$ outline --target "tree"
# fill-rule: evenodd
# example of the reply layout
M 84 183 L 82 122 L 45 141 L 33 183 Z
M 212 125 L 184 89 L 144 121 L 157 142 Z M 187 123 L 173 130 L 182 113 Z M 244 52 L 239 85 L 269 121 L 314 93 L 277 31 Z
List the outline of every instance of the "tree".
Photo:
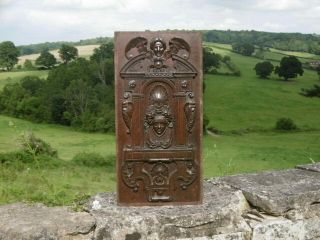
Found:
M 290 78 L 294 78 L 298 76 L 298 75 L 302 76 L 304 71 L 303 70 L 301 62 L 294 56 L 287 56 L 289 57 L 284 57 L 281 59 L 280 66 L 277 66 L 275 69 L 275 73 L 279 75 L 279 77 L 284 77 L 285 81 L 286 81 Z
M 112 42 L 111 42 L 104 44 L 100 45 L 100 47 L 94 49 L 94 52 L 90 58 L 90 60 L 94 61 L 99 62 L 106 59 L 111 58 L 113 59 L 114 55 L 114 43 Z
M 59 55 L 60 57 L 66 65 L 69 61 L 70 61 L 78 57 L 78 49 L 76 47 L 65 44 L 62 44 L 61 48 L 59 50 Z
M 30 70 L 34 68 L 32 61 L 28 59 L 26 59 L 24 63 L 24 68 Z
M 36 60 L 36 64 L 42 66 L 46 67 L 47 68 L 51 68 L 57 63 L 56 59 L 53 54 L 52 54 L 47 50 L 43 50 L 40 55 Z
M 6 68 L 7 71 L 10 71 L 18 61 L 19 50 L 15 47 L 14 43 L 10 41 L 7 41 L 0 43 L 0 67 L 2 67 Z
M 99 48 L 95 48 L 93 54 L 90 58 L 91 61 L 96 64 L 98 71 L 99 78 L 101 83 L 107 85 L 112 85 L 114 81 L 114 59 L 113 61 L 114 53 L 114 46 L 113 42 L 108 42 L 110 43 L 102 44 Z
M 203 64 L 204 72 L 207 73 L 208 73 L 211 68 L 219 68 L 220 66 L 220 62 L 222 58 L 221 55 L 214 53 L 211 49 L 206 47 L 207 48 L 203 48 Z
M 232 45 L 232 50 L 237 53 L 241 54 L 245 56 L 251 56 L 253 53 L 255 49 L 253 44 L 247 43 L 235 43 L 233 44 Z
M 265 62 L 260 62 L 256 64 L 254 70 L 256 71 L 256 75 L 260 76 L 262 78 L 266 78 L 273 72 L 274 68 L 274 66 L 268 61 L 263 61 Z

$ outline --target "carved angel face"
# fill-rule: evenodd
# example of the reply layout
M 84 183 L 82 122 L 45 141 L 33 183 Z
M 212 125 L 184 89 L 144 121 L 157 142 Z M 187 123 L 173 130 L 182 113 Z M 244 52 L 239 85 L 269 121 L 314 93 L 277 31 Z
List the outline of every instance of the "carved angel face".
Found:
M 165 116 L 161 115 L 157 115 L 154 117 L 153 126 L 153 130 L 154 130 L 156 134 L 161 135 L 165 130 L 168 124 L 167 120 L 166 120 Z
M 161 57 L 163 55 L 165 48 L 162 42 L 160 41 L 158 41 L 154 43 L 153 51 L 157 57 Z

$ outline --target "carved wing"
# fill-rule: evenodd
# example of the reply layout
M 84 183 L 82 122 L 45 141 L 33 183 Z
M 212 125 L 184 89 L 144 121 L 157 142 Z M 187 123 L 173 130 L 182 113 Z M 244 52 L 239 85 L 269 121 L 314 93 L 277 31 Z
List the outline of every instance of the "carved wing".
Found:
M 127 59 L 130 59 L 140 54 L 146 53 L 147 51 L 147 44 L 148 42 L 146 38 L 140 37 L 135 37 L 137 38 L 133 38 L 127 45 L 125 49 L 125 55 Z
M 180 38 L 172 38 L 169 42 L 169 50 L 171 55 L 174 54 L 179 56 L 185 59 L 188 59 L 190 55 L 190 47 L 188 43 L 184 40 Z

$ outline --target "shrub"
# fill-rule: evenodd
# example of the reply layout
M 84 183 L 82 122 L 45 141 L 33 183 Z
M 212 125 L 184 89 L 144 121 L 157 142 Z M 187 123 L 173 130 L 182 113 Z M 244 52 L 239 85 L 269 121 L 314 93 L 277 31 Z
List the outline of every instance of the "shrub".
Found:
M 266 77 L 270 76 L 274 69 L 274 67 L 271 62 L 267 61 L 263 61 L 265 62 L 260 62 L 256 64 L 254 70 L 256 71 L 256 75 L 260 76 L 262 78 L 268 78 Z
M 115 155 L 109 155 L 105 157 L 97 153 L 91 152 L 83 152 L 76 154 L 71 161 L 78 165 L 81 165 L 89 167 L 110 167 L 114 166 L 115 160 Z
M 316 85 L 315 83 L 314 88 L 307 89 L 303 89 L 302 87 L 300 94 L 307 97 L 319 97 L 320 99 L 320 85 Z
M 50 145 L 43 140 L 37 137 L 31 132 L 27 132 L 19 137 L 18 141 L 20 142 L 20 147 L 21 145 L 22 150 L 34 156 L 42 154 L 54 157 L 57 157 L 57 150 L 52 148 Z
M 280 130 L 287 131 L 296 130 L 297 128 L 296 124 L 294 123 L 292 119 L 288 118 L 282 118 L 278 119 L 276 123 L 276 127 L 274 127 L 278 130 Z
M 15 162 L 29 163 L 33 161 L 33 157 L 29 153 L 19 150 L 21 151 L 8 152 L 4 153 L 0 153 L 0 163 L 4 164 L 5 163 L 7 164 Z

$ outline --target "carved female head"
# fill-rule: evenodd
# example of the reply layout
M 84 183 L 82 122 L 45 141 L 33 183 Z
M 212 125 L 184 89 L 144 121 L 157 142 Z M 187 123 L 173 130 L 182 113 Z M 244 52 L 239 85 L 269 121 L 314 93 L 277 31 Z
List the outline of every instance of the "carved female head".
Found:
M 152 40 L 150 44 L 150 48 L 157 57 L 161 57 L 166 49 L 166 45 L 164 41 L 160 38 L 156 38 Z
M 164 131 L 166 128 L 168 124 L 168 122 L 165 116 L 163 115 L 157 115 L 154 117 L 153 124 L 153 129 L 157 135 L 161 135 Z

